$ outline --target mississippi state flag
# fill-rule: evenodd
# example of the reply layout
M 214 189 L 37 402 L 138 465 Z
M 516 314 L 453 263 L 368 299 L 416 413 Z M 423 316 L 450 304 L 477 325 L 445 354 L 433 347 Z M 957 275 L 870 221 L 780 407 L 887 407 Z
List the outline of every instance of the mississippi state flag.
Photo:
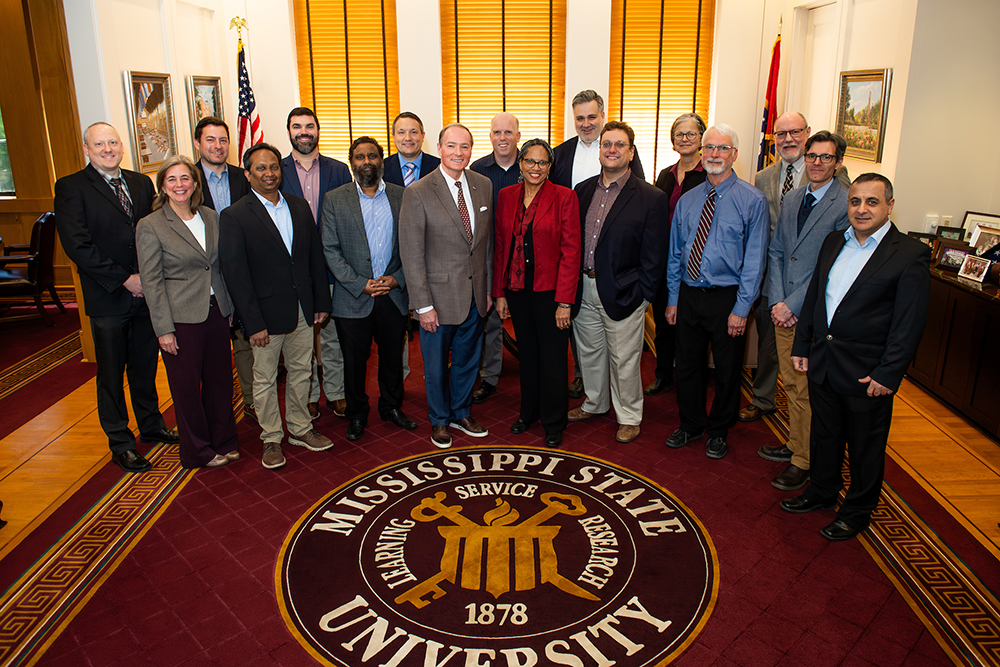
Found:
M 239 38 L 238 45 L 239 113 L 239 160 L 242 164 L 242 156 L 248 148 L 263 141 L 264 137 L 251 86 L 248 71 L 246 65 L 244 43 Z

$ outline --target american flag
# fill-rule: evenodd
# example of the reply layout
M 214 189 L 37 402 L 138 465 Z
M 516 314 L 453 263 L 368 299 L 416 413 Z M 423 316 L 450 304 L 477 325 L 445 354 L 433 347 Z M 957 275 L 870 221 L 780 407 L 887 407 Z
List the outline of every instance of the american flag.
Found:
M 263 142 L 263 133 L 246 65 L 244 45 L 240 38 L 238 44 L 239 109 L 239 159 L 242 163 L 242 157 L 244 153 L 250 146 Z

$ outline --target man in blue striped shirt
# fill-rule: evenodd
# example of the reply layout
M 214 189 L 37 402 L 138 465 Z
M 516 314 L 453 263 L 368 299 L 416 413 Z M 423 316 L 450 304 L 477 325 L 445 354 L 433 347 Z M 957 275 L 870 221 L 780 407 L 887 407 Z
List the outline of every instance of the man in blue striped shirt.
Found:
M 350 163 L 355 180 L 328 193 L 323 201 L 321 231 L 326 262 L 334 277 L 332 314 L 344 356 L 345 416 L 349 421 L 346 438 L 353 441 L 363 436 L 370 407 L 365 388 L 368 361 L 373 339 L 378 346 L 379 416 L 402 429 L 414 429 L 417 425 L 401 411 L 403 392 L 403 341 L 408 321 L 408 295 L 398 247 L 398 220 L 404 187 L 383 181 L 384 160 L 382 147 L 372 137 L 362 136 L 353 141 L 350 151 Z

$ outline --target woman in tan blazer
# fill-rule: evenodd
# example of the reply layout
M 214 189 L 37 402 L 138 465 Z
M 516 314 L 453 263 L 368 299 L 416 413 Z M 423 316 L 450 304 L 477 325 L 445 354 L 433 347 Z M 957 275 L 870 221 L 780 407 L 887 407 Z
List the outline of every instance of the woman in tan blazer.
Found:
M 233 308 L 220 270 L 218 257 L 219 217 L 213 209 L 203 206 L 203 187 L 198 170 L 189 158 L 175 155 L 163 163 L 156 176 L 157 196 L 152 206 L 153 213 L 138 222 L 136 240 L 142 287 L 159 344 L 174 404 L 180 439 L 180 462 L 186 468 L 217 467 L 239 459 L 237 431 L 232 408 L 233 387 L 229 342 L 229 329 Z

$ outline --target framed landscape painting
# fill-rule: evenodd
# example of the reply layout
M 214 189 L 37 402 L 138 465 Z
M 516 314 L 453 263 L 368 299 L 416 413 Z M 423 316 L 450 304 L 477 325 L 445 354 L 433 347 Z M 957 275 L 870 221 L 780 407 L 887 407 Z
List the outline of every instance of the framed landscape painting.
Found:
M 881 70 L 861 70 L 841 72 L 836 131 L 847 140 L 846 156 L 866 161 L 881 162 L 884 134 L 884 126 L 886 121 L 892 69 Z
M 205 76 L 187 76 L 187 86 L 191 128 L 193 138 L 195 128 L 200 120 L 209 116 L 224 119 L 221 78 Z

